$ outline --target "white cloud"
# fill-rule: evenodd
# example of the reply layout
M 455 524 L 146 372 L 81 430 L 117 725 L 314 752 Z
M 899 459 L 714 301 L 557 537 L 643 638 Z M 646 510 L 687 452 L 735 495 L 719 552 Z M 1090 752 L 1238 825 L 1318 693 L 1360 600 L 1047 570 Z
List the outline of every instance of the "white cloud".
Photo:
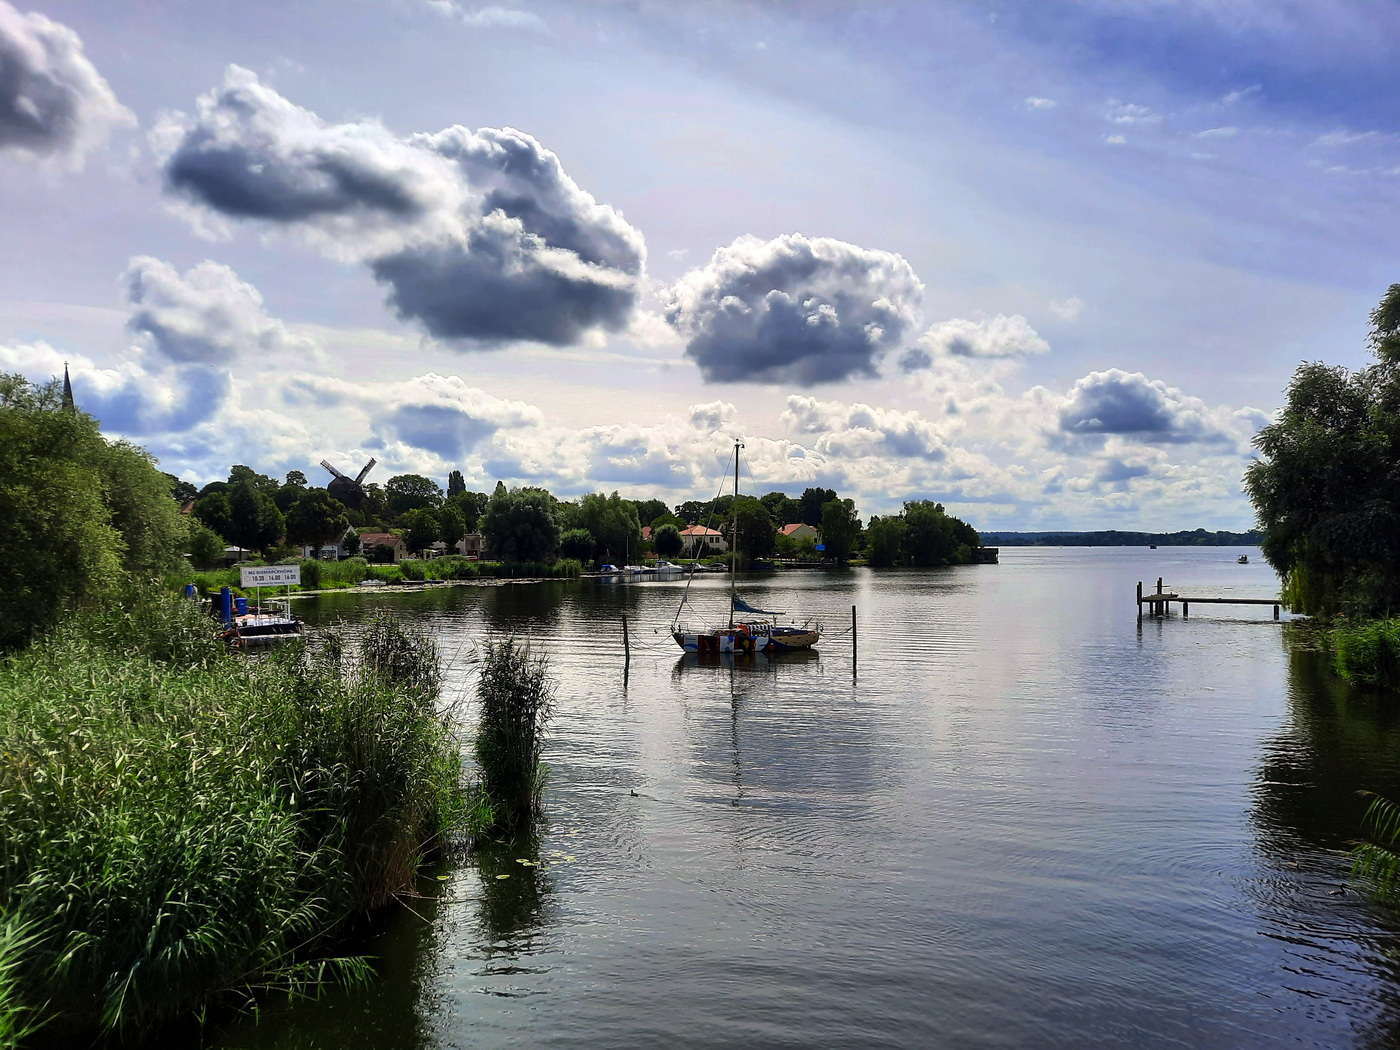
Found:
M 1111 101 L 1105 113 L 1105 118 L 1111 123 L 1129 125 L 1155 124 L 1161 122 L 1163 118 L 1162 114 L 1155 112 L 1148 107 L 1140 104 Z
M 1022 315 L 999 315 L 982 320 L 953 319 L 930 326 L 918 340 L 919 346 L 932 354 L 980 358 L 1021 357 L 1049 352 L 1050 346 L 1028 323 Z M 927 357 L 909 359 L 904 362 L 906 370 L 929 364 Z
M 1055 315 L 1063 320 L 1072 322 L 1078 319 L 1085 306 L 1084 301 L 1077 296 L 1071 296 L 1062 300 L 1051 299 L 1048 304 L 1049 310 Z
M 1055 108 L 1058 104 L 1053 100 L 1048 98 L 1036 96 L 1029 96 L 1024 101 L 1024 105 L 1026 109 L 1033 111 L 1042 111 Z

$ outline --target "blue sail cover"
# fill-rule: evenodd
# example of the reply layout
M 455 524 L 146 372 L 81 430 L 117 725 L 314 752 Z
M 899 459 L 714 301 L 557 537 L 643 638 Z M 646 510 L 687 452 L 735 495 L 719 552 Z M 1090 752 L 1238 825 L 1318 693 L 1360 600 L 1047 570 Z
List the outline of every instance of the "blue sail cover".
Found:
M 782 613 L 763 610 L 752 606 L 736 595 L 733 599 L 733 611 L 738 612 L 747 613 L 765 616 L 771 616 L 782 615 Z

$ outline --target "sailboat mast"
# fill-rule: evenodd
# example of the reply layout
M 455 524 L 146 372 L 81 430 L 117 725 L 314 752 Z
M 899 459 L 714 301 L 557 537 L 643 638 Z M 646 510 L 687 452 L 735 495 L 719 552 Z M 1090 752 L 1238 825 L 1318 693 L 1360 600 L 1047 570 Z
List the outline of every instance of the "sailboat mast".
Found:
M 733 545 L 731 552 L 731 596 L 729 626 L 731 630 L 734 625 L 734 604 L 737 593 L 737 569 L 739 554 L 739 542 L 737 512 L 737 502 L 739 491 L 740 450 L 744 447 L 742 443 L 736 440 L 734 457 L 734 478 L 733 501 L 731 505 L 731 521 Z

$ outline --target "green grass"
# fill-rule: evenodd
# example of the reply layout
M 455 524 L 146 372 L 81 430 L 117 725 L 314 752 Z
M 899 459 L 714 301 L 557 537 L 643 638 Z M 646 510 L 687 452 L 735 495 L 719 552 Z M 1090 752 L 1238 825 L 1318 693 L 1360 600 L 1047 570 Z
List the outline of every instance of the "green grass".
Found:
M 481 709 L 474 749 L 482 776 L 478 818 L 489 831 L 510 831 L 520 828 L 538 813 L 547 773 L 541 757 L 546 727 L 554 707 L 554 690 L 546 659 L 511 639 L 484 643 L 478 651 L 479 672 L 477 691 Z
M 409 888 L 418 865 L 471 815 L 450 714 L 440 705 L 435 647 L 390 619 L 371 620 L 351 645 L 334 635 L 257 660 L 229 655 L 188 602 L 148 602 L 75 620 L 0 666 L 0 999 L 0 1048 L 21 1028 L 40 1021 L 56 1037 L 139 1031 L 173 1016 L 199 1011 L 229 991 L 302 987 L 330 977 L 364 976 L 364 960 L 332 958 L 350 922 Z
M 302 568 L 302 584 L 292 590 L 328 590 L 349 588 L 371 579 L 396 584 L 408 580 L 460 580 L 480 578 L 530 578 L 575 579 L 584 569 L 578 560 L 560 559 L 550 563 L 532 562 L 501 563 L 473 560 L 459 556 L 447 556 L 423 561 L 410 559 L 396 564 L 371 564 L 359 557 L 339 561 L 289 560 L 287 564 L 300 564 Z M 169 581 L 178 587 L 193 583 L 201 595 L 213 595 L 226 585 L 238 596 L 249 595 L 240 586 L 240 574 L 238 568 L 198 571 L 191 569 L 172 575 Z M 264 564 L 260 560 L 248 564 Z
M 1385 619 L 1354 619 L 1337 621 L 1328 633 L 1329 644 L 1332 650 L 1334 667 L 1338 674 L 1349 682 L 1393 688 L 1400 687 L 1400 618 Z

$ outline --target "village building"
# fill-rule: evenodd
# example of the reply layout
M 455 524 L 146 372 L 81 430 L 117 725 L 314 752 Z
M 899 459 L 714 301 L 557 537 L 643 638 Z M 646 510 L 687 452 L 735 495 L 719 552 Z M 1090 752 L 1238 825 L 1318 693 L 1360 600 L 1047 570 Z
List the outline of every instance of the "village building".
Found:
M 711 554 L 722 553 L 728 550 L 728 544 L 720 531 L 700 525 L 693 525 L 679 531 L 685 552 L 688 557 L 703 557 Z

